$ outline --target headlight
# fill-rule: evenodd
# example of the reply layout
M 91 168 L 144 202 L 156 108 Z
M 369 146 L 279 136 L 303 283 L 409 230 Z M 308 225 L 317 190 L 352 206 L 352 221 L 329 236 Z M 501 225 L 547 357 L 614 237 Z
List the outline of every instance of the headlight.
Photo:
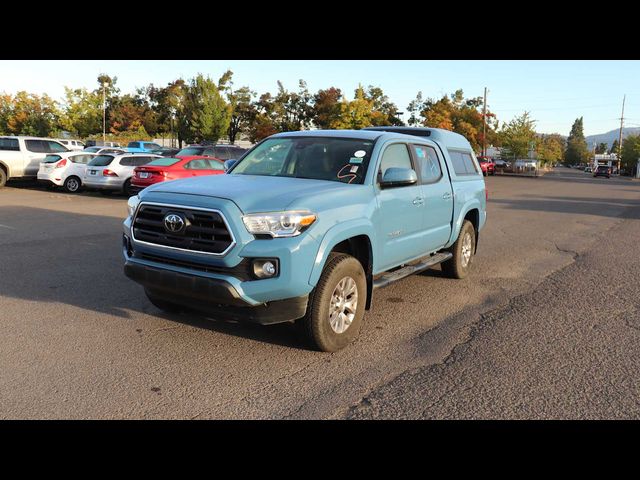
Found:
M 136 210 L 138 205 L 140 202 L 140 196 L 136 195 L 129 198 L 127 204 L 128 215 L 131 217 L 133 216 Z
M 256 235 L 270 235 L 273 237 L 292 237 L 298 235 L 316 221 L 316 215 L 307 211 L 289 211 L 287 212 L 282 212 L 258 214 L 252 214 L 243 216 L 243 221 L 249 233 Z

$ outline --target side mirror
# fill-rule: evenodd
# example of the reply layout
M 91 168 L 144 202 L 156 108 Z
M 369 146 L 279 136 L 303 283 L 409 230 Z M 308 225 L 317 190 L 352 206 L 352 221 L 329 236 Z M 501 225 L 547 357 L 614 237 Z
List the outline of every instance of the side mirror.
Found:
M 417 183 L 417 174 L 413 169 L 392 167 L 386 169 L 380 183 L 380 188 L 390 188 L 413 185 Z
M 224 168 L 225 172 L 229 170 L 236 164 L 237 160 L 235 159 L 229 159 L 224 162 Z

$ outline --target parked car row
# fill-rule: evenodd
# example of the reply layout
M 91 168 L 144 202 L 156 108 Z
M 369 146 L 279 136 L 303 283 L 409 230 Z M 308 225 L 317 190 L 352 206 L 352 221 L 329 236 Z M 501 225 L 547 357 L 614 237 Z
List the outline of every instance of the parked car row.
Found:
M 11 178 L 35 179 L 50 186 L 61 187 L 69 193 L 75 193 L 83 187 L 97 189 L 107 193 L 118 191 L 128 194 L 140 190 L 153 183 L 192 176 L 212 175 L 224 172 L 224 161 L 241 157 L 247 150 L 234 145 L 206 144 L 189 145 L 181 149 L 163 147 L 153 142 L 142 141 L 129 143 L 127 147 L 122 147 L 114 142 L 103 142 L 99 145 L 88 145 L 76 140 L 65 140 L 20 136 L 0 136 L 0 188 Z M 150 165 L 136 177 L 136 168 L 145 166 L 160 159 L 166 161 Z

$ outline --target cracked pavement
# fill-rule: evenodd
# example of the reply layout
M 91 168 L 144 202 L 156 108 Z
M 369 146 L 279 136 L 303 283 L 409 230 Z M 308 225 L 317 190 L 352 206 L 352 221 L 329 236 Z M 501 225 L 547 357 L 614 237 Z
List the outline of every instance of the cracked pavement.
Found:
M 443 278 L 438 268 L 409 278 L 378 291 L 356 343 L 333 355 L 303 349 L 289 324 L 264 327 L 217 321 L 192 315 L 163 315 L 145 299 L 143 289 L 123 276 L 120 248 L 120 223 L 126 212 L 126 200 L 87 193 L 75 196 L 20 184 L 0 190 L 0 225 L 3 260 L 0 264 L 0 365 L 0 418 L 640 418 L 638 349 L 640 345 L 640 252 L 636 243 L 640 235 L 640 183 L 625 179 L 595 179 L 580 172 L 561 168 L 543 178 L 488 177 L 489 216 L 469 278 L 459 281 Z

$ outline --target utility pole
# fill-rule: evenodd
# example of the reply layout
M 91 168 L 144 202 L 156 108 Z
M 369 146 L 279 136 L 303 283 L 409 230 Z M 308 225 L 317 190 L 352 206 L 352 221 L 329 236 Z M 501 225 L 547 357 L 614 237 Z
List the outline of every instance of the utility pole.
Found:
M 620 120 L 621 120 L 619 136 L 619 142 L 618 151 L 617 166 L 618 174 L 620 171 L 621 162 L 622 144 L 623 129 L 624 113 L 624 109 L 626 97 L 626 93 L 623 97 L 622 110 L 621 116 Z
M 103 82 L 103 144 L 107 143 L 106 142 L 106 87 L 108 84 L 107 82 Z
M 487 93 L 487 89 L 485 86 L 484 91 L 483 113 L 483 145 L 482 156 L 486 158 L 486 109 Z

